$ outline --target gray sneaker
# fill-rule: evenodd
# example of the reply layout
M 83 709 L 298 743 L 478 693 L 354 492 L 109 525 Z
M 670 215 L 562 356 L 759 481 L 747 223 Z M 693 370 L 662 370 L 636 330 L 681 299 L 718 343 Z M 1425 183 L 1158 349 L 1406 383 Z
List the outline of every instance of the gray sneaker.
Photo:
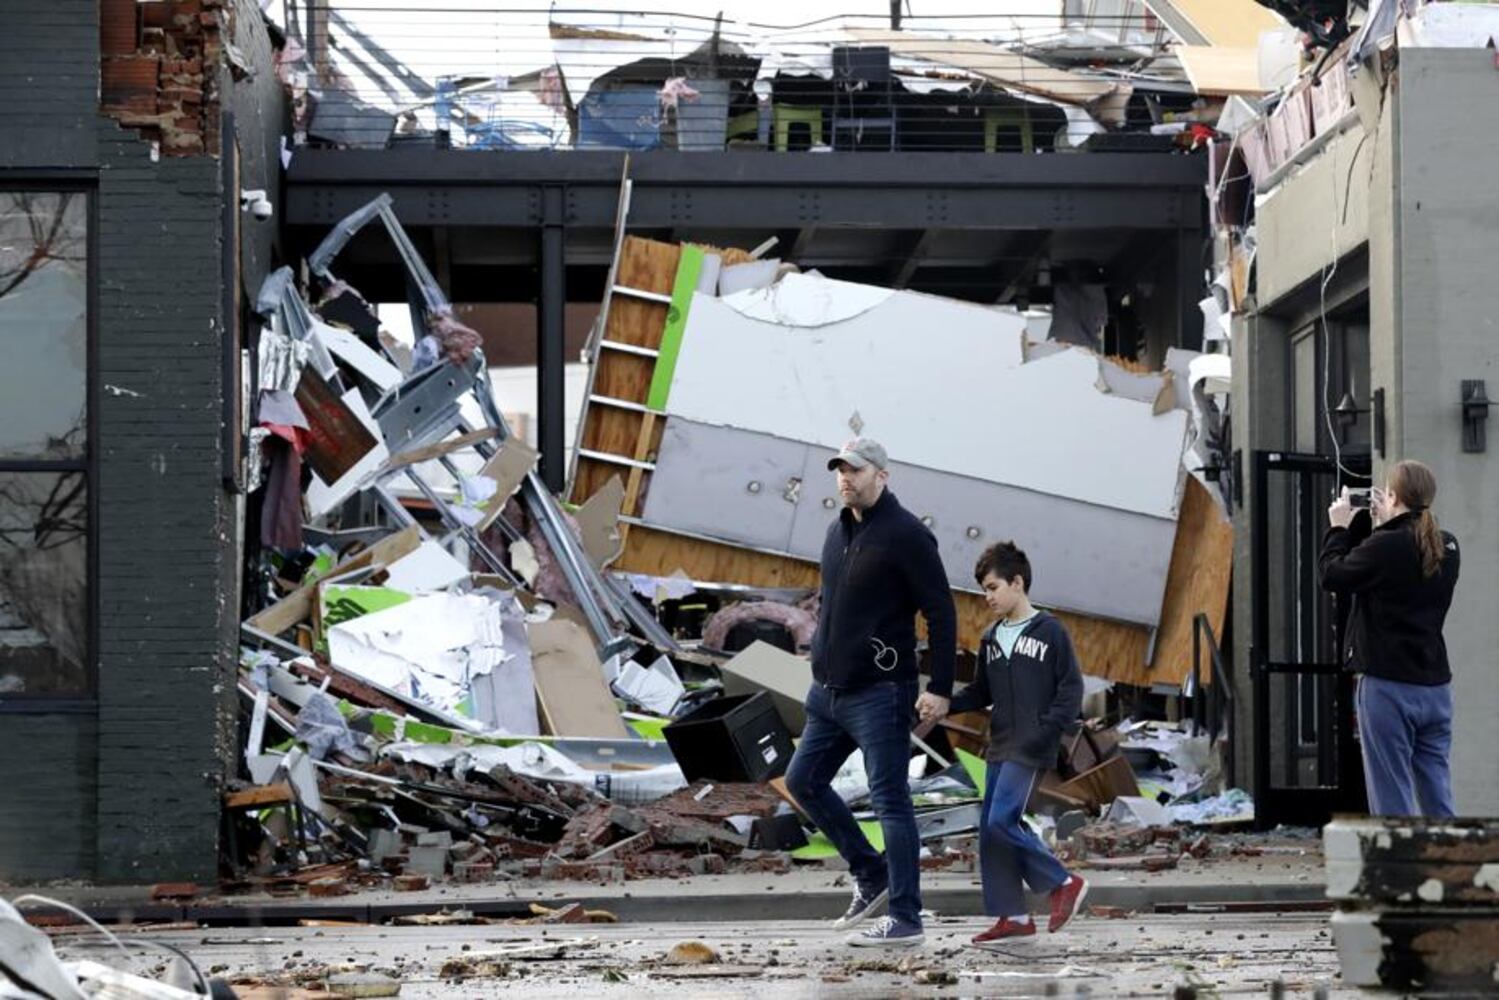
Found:
M 866 895 L 862 888 L 856 887 L 853 897 L 848 908 L 843 915 L 833 922 L 833 930 L 838 931 L 850 930 L 860 925 L 865 919 L 881 914 L 888 904 L 889 896 L 888 887 L 872 895 Z
M 854 947 L 897 948 L 907 948 L 922 945 L 925 940 L 924 933 L 921 927 L 903 923 L 888 915 L 879 919 L 867 928 L 849 935 L 846 939 L 847 944 Z

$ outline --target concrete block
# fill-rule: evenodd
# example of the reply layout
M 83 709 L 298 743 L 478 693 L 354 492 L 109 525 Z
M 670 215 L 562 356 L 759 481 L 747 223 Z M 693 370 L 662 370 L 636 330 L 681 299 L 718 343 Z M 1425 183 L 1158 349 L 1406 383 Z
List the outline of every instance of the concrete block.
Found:
M 420 845 L 411 847 L 405 869 L 408 874 L 420 874 L 435 878 L 442 878 L 446 875 L 447 847 L 435 845 Z

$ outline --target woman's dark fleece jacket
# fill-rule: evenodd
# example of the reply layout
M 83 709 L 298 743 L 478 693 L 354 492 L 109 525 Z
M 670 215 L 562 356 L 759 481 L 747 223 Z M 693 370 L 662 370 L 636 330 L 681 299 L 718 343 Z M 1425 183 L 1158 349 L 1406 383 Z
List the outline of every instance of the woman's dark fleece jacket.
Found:
M 974 682 L 956 694 L 949 709 L 953 713 L 992 706 L 989 746 L 985 757 L 991 762 L 1012 762 L 1044 770 L 1055 766 L 1060 735 L 1077 725 L 1083 693 L 1082 674 L 1066 627 L 1050 613 L 1039 610 L 1016 642 L 1011 656 L 1006 658 L 995 636 L 998 622 L 985 631 L 980 644 L 979 667 Z
M 1326 590 L 1353 596 L 1353 605 L 1346 631 L 1345 665 L 1381 680 L 1428 686 L 1447 684 L 1452 677 L 1442 631 L 1460 571 L 1460 552 L 1455 536 L 1441 531 L 1444 552 L 1438 573 L 1424 576 L 1414 513 L 1401 514 L 1375 529 L 1367 511 L 1359 511 L 1348 528 L 1332 527 L 1325 534 L 1320 560 L 1321 583 Z

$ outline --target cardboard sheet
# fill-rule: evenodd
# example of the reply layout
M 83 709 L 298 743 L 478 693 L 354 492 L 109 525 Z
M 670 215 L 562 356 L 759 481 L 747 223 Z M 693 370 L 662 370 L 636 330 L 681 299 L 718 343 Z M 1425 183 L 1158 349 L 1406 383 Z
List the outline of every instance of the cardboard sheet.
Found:
M 509 438 L 490 458 L 480 471 L 479 476 L 494 482 L 494 489 L 487 499 L 479 504 L 480 512 L 476 530 L 482 531 L 491 525 L 500 515 L 506 503 L 520 488 L 526 476 L 537 465 L 538 453 L 516 438 Z
M 574 514 L 585 553 L 596 569 L 602 569 L 616 560 L 623 551 L 623 536 L 618 528 L 625 488 L 620 476 L 614 476 L 598 491 L 591 496 Z
M 606 683 L 592 638 L 575 622 L 555 619 L 549 621 L 529 624 L 528 629 L 536 692 L 551 735 L 606 738 L 625 738 L 629 735 Z
M 811 667 L 808 659 L 797 656 L 764 642 L 756 641 L 720 667 L 726 695 L 731 696 L 755 693 L 762 690 L 769 693 L 779 714 L 793 736 L 799 736 L 805 726 L 805 698 L 811 682 Z
M 387 463 L 389 452 L 383 441 L 379 427 L 357 389 L 351 389 L 341 397 L 341 404 L 357 421 L 373 446 L 349 466 L 341 462 L 334 468 L 345 468 L 344 472 L 331 482 L 327 482 L 315 471 L 305 497 L 307 509 L 314 518 L 332 510 L 365 485 Z M 308 368 L 299 384 L 298 399 L 312 424 L 316 425 L 316 420 L 303 401 L 302 387 L 308 383 L 311 372 Z

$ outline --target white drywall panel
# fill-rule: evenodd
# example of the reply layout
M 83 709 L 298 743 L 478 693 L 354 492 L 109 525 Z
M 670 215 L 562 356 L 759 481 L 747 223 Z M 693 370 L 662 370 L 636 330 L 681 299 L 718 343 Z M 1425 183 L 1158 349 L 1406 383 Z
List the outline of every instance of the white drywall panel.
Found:
M 748 317 L 727 300 L 694 296 L 666 412 L 701 423 L 749 430 L 833 450 L 855 432 L 879 439 L 897 461 L 1154 517 L 1175 518 L 1187 417 L 1181 410 L 1154 416 L 1148 403 L 1099 391 L 1098 358 L 1072 349 L 1023 364 L 1024 318 L 981 306 L 909 292 L 897 292 L 844 318 L 816 326 L 791 326 Z

